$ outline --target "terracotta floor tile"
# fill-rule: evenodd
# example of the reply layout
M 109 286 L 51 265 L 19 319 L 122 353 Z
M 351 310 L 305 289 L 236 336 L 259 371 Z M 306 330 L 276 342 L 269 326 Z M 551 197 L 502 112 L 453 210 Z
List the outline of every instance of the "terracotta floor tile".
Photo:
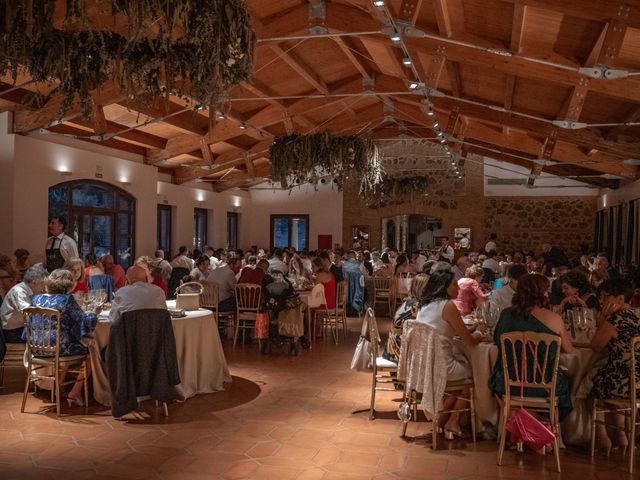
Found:
M 24 373 L 17 369 L 8 370 L 0 399 L 0 480 L 204 480 L 236 478 L 248 479 L 355 480 L 423 479 L 454 480 L 521 480 L 532 478 L 539 480 L 632 480 L 626 469 L 627 462 L 620 455 L 598 456 L 592 464 L 587 449 L 573 447 L 561 451 L 563 473 L 556 473 L 552 455 L 505 453 L 505 466 L 496 466 L 497 445 L 494 441 L 464 442 L 440 442 L 441 448 L 434 452 L 430 447 L 431 424 L 423 420 L 411 423 L 408 434 L 419 438 L 400 439 L 400 424 L 396 416 L 399 392 L 379 392 L 376 401 L 376 419 L 370 422 L 368 415 L 371 374 L 352 371 L 348 367 L 357 338 L 359 328 L 355 320 L 350 320 L 351 336 L 337 346 L 322 340 L 296 358 L 275 354 L 268 356 L 260 355 L 254 345 L 233 349 L 227 341 L 224 346 L 234 381 L 226 391 L 194 397 L 184 402 L 171 405 L 168 419 L 149 401 L 139 407 L 149 417 L 139 421 L 115 421 L 108 409 L 92 404 L 89 416 L 80 409 L 66 409 L 60 419 L 50 412 L 36 413 L 43 405 L 44 396 L 29 396 L 28 413 L 19 413 L 24 377 Z M 640 470 L 640 453 L 636 467 Z

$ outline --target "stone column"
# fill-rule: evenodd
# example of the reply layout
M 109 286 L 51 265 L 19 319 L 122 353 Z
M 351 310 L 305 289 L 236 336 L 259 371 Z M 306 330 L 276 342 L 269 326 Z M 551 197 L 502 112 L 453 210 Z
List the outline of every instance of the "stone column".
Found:
M 406 251 L 408 246 L 408 227 L 409 217 L 407 214 L 403 214 L 401 217 L 402 232 L 401 245 L 402 246 L 401 250 Z
M 395 226 L 395 247 L 396 249 L 401 250 L 401 223 L 402 219 L 401 216 L 397 216 L 394 218 Z
M 381 244 L 381 250 L 387 247 L 388 246 L 387 231 L 388 222 L 388 218 L 383 218 L 381 222 L 382 222 L 381 241 L 380 246 Z

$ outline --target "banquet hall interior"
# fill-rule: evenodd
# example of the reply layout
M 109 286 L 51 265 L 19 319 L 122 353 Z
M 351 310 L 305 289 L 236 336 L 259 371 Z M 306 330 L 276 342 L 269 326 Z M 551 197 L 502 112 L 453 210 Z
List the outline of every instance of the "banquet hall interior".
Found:
M 640 79 L 640 0 L 0 0 L 0 267 L 0 479 L 105 480 L 306 479 L 310 480 L 539 478 L 630 479 L 640 476 Z M 535 427 L 543 441 L 524 438 Z

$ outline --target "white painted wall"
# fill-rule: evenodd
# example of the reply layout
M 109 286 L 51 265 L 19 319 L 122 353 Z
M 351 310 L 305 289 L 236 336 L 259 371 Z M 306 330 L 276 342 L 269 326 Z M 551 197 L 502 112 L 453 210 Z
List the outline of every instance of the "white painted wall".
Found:
M 498 178 L 503 179 L 508 178 L 527 179 L 530 173 L 530 169 L 494 160 L 489 158 L 485 158 L 484 167 L 484 196 L 516 196 L 520 197 L 535 196 L 595 196 L 599 196 L 599 189 L 578 181 L 544 173 L 535 180 L 534 188 L 529 188 L 523 185 L 488 185 L 489 178 Z
M 250 236 L 260 248 L 270 248 L 270 214 L 309 214 L 309 249 L 317 249 L 319 234 L 331 234 L 333 244 L 342 242 L 343 200 L 343 193 L 331 188 L 331 184 L 319 184 L 316 192 L 312 185 L 307 185 L 284 191 L 271 189 L 270 184 L 266 183 L 250 190 L 251 195 L 250 226 Z
M 598 209 L 600 210 L 626 202 L 631 200 L 640 199 L 640 179 L 616 190 L 612 190 L 606 189 L 601 192 L 602 194 L 598 200 Z
M 135 252 L 137 256 L 153 254 L 156 247 L 157 225 L 157 203 L 173 205 L 172 243 L 175 250 L 182 243 L 191 247 L 193 239 L 193 207 L 209 209 L 208 242 L 217 247 L 225 247 L 227 240 L 226 222 L 228 210 L 240 213 L 239 228 L 240 246 L 253 244 L 249 237 L 249 224 L 242 213 L 247 210 L 250 197 L 247 192 L 232 192 L 214 193 L 207 184 L 175 185 L 166 182 L 166 175 L 159 175 L 155 167 L 143 164 L 139 157 L 120 158 L 114 155 L 115 150 L 95 145 L 85 148 L 86 142 L 50 135 L 28 137 L 8 134 L 9 114 L 0 114 L 0 199 L 1 203 L 0 220 L 5 230 L 0 237 L 0 252 L 10 254 L 20 246 L 32 252 L 31 261 L 43 261 L 47 232 L 48 210 L 48 187 L 67 181 L 83 179 L 96 179 L 96 172 L 101 170 L 102 176 L 99 180 L 115 185 L 131 193 L 136 200 L 136 233 Z M 62 170 L 70 173 L 63 176 Z

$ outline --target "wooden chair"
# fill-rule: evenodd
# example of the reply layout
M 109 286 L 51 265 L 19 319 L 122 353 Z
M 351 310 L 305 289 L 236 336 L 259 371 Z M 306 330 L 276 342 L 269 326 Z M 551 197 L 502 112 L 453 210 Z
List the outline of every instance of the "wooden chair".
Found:
M 558 402 L 556 395 L 556 388 L 558 368 L 560 357 L 560 338 L 555 335 L 531 332 L 513 332 L 503 334 L 500 339 L 501 345 L 503 370 L 505 385 L 504 405 L 500 420 L 499 433 L 500 438 L 497 464 L 501 466 L 507 437 L 506 427 L 511 408 L 522 406 L 533 412 L 542 412 L 548 415 L 550 427 L 556 436 L 554 440 L 554 452 L 557 472 L 561 472 L 558 435 L 559 435 Z M 520 397 L 520 388 L 544 390 L 546 397 Z M 523 348 L 525 357 L 525 369 L 522 368 L 522 360 Z M 533 362 L 526 362 L 530 357 Z M 512 390 L 519 392 L 513 395 Z M 555 359 L 550 359 L 553 354 Z M 532 369 L 530 363 L 534 363 Z
M 4 372 L 5 368 L 24 368 L 24 356 L 26 348 L 26 345 L 22 343 L 6 343 L 6 351 L 4 359 L 0 363 L 0 387 L 4 385 Z
M 200 298 L 200 306 L 209 310 L 213 313 L 218 329 L 222 328 L 226 335 L 226 331 L 230 329 L 233 335 L 235 331 L 235 311 L 229 312 L 220 312 L 218 308 L 219 288 L 216 283 L 206 281 L 201 283 L 203 288 Z
M 336 302 L 333 310 L 326 307 L 326 298 L 323 298 L 323 303 L 325 307 L 316 309 L 314 313 L 313 332 L 311 333 L 315 342 L 315 334 L 317 327 L 317 322 L 321 321 L 322 334 L 325 338 L 327 334 L 327 330 L 331 331 L 335 344 L 338 345 L 339 335 L 339 328 L 341 327 L 346 339 L 346 312 L 347 290 L 346 281 L 337 282 Z
M 391 277 L 379 277 L 373 276 L 374 292 L 374 309 L 376 304 L 381 303 L 386 304 L 389 314 L 391 314 Z
M 242 339 L 244 344 L 246 330 L 254 328 L 256 316 L 260 309 L 261 305 L 261 298 L 262 288 L 260 285 L 248 284 L 236 284 L 236 321 L 233 345 L 235 348 L 240 329 L 242 329 Z
M 409 412 L 413 411 L 413 419 L 417 422 L 418 408 L 422 392 L 417 388 L 424 380 L 424 376 L 417 375 L 410 379 L 406 378 L 408 372 L 431 372 L 433 369 L 430 363 L 424 364 L 424 358 L 423 351 L 425 346 L 423 340 L 429 335 L 439 335 L 430 325 L 412 320 L 408 320 L 404 323 L 400 361 L 398 366 L 399 374 L 398 380 L 404 384 L 404 402 L 409 407 Z M 432 449 L 437 450 L 438 426 L 439 415 L 460 412 L 469 412 L 472 432 L 472 441 L 476 443 L 476 416 L 474 396 L 474 383 L 472 379 L 464 379 L 456 382 L 447 382 L 444 388 L 444 399 L 459 399 L 469 403 L 468 408 L 441 410 L 434 414 L 432 420 L 433 427 L 432 432 Z M 410 418 L 403 419 L 402 437 L 405 437 Z
M 591 457 L 594 457 L 596 425 L 598 423 L 606 425 L 608 427 L 619 430 L 620 427 L 598 420 L 596 415 L 611 413 L 621 414 L 625 416 L 625 427 L 623 430 L 628 437 L 629 445 L 629 473 L 633 475 L 634 459 L 634 451 L 636 447 L 636 435 L 637 429 L 640 425 L 640 420 L 638 417 L 638 411 L 640 408 L 640 398 L 638 398 L 637 393 L 640 386 L 640 379 L 638 373 L 640 366 L 640 336 L 636 336 L 631 339 L 630 346 L 631 355 L 629 360 L 630 368 L 630 395 L 628 399 L 596 399 L 593 404 L 592 409 L 591 440 Z
M 372 308 L 368 308 L 363 321 L 367 323 L 367 327 L 371 348 L 370 361 L 372 369 L 372 380 L 370 410 L 370 420 L 375 419 L 375 400 L 377 391 L 396 391 L 395 387 L 398 382 L 396 377 L 398 366 L 395 362 L 388 360 L 381 356 L 379 344 L 380 340 L 379 331 L 375 314 Z
M 68 373 L 82 374 L 85 378 L 84 385 L 84 394 L 85 412 L 88 412 L 88 387 L 86 365 L 87 355 L 59 356 L 60 320 L 61 312 L 55 309 L 43 308 L 25 308 L 23 312 L 25 319 L 25 326 L 27 341 L 26 345 L 28 358 L 27 375 L 21 408 L 21 412 L 24 413 L 30 384 L 38 380 L 45 379 L 53 382 L 53 392 L 55 392 L 56 414 L 60 417 L 60 381 L 59 377 L 60 367 L 64 366 Z M 53 367 L 53 375 L 39 374 L 39 370 L 48 370 Z M 56 341 L 52 347 L 51 343 L 54 337 Z

